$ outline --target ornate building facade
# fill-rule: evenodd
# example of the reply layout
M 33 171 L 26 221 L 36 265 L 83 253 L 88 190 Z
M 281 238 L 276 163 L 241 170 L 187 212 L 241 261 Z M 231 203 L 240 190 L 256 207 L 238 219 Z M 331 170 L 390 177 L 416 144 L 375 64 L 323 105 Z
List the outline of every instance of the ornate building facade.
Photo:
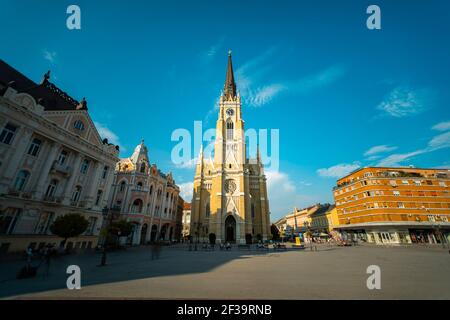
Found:
M 135 149 L 131 157 L 122 159 L 117 163 L 115 171 L 113 187 L 110 196 L 110 207 L 116 210 L 120 210 L 121 217 L 133 223 L 134 227 L 133 231 L 128 240 L 129 244 L 137 245 L 157 241 L 168 241 L 177 239 L 176 231 L 182 228 L 177 228 L 177 224 L 181 226 L 181 215 L 177 214 L 179 203 L 179 187 L 176 185 L 171 173 L 166 175 L 159 170 L 155 164 L 150 164 L 148 154 L 148 150 L 143 140 Z
M 185 238 L 189 236 L 190 235 L 191 215 L 191 203 L 185 202 L 184 205 L 183 209 L 182 224 L 183 225 L 182 232 L 182 237 Z
M 218 242 L 227 242 L 245 243 L 247 237 L 251 235 L 253 239 L 267 239 L 270 234 L 270 227 L 269 204 L 267 194 L 266 179 L 259 153 L 257 151 L 257 159 L 251 159 L 247 158 L 245 133 L 241 107 L 241 98 L 236 89 L 230 52 L 228 58 L 228 64 L 224 89 L 219 101 L 219 111 L 216 126 L 216 139 L 214 145 L 214 158 L 205 158 L 202 150 L 200 151 L 194 179 L 194 186 L 192 206 L 191 235 L 202 241 L 206 241 L 210 234 L 214 234 Z
M 79 213 L 89 221 L 89 226 L 82 236 L 69 239 L 65 246 L 83 249 L 96 246 L 102 223 L 102 208 L 107 205 L 107 197 L 113 180 L 115 164 L 118 160 L 118 147 L 113 145 L 102 139 L 89 115 L 85 99 L 77 101 L 50 82 L 50 72 L 46 74 L 38 85 L 0 59 L 0 252 L 22 251 L 29 246 L 35 249 L 42 247 L 49 243 L 57 245 L 62 239 L 51 234 L 49 228 L 56 217 L 69 213 Z

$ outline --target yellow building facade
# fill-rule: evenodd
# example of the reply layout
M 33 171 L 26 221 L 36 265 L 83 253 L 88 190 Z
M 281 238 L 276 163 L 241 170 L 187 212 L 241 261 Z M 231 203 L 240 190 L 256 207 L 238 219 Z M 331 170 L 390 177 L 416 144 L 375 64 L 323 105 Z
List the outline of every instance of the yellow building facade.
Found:
M 219 110 L 216 125 L 216 139 L 214 143 L 214 156 L 208 158 L 200 151 L 194 179 L 194 186 L 190 235 L 201 241 L 207 241 L 211 233 L 215 237 L 217 242 L 228 242 L 245 243 L 250 234 L 253 240 L 259 239 L 266 240 L 270 234 L 269 204 L 267 195 L 266 178 L 264 174 L 263 166 L 258 152 L 257 159 L 248 159 L 246 155 L 246 141 L 244 131 L 244 121 L 242 117 L 241 98 L 236 89 L 233 71 L 231 53 L 229 53 L 228 64 L 224 89 L 219 101 Z
M 317 204 L 315 205 L 301 209 L 294 208 L 293 212 L 283 217 L 274 223 L 280 232 L 281 235 L 286 237 L 295 236 L 302 234 L 309 230 L 315 234 L 325 233 L 329 233 L 339 226 L 339 221 L 335 205 L 325 204 Z
M 342 232 L 369 242 L 380 244 L 419 243 L 448 243 L 450 239 L 450 170 L 446 169 L 391 168 L 375 167 L 366 167 L 358 170 L 337 181 L 337 185 L 333 190 L 339 221 L 339 228 Z

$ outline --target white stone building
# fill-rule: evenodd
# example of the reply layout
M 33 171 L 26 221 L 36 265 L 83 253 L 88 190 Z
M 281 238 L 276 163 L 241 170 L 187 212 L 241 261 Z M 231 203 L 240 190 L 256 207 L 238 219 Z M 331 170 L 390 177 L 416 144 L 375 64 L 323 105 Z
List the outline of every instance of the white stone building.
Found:
M 114 177 L 114 167 L 118 159 L 119 148 L 101 139 L 88 112 L 86 100 L 78 102 L 49 81 L 50 76 L 49 71 L 40 83 L 35 83 L 0 59 L 0 251 L 5 252 L 23 250 L 30 245 L 37 249 L 49 243 L 58 245 L 61 240 L 50 233 L 49 227 L 57 216 L 69 213 L 83 214 L 90 224 L 85 233 L 77 238 L 69 239 L 65 246 L 84 249 L 96 246 L 102 223 L 102 210 L 107 204 L 109 191 Z

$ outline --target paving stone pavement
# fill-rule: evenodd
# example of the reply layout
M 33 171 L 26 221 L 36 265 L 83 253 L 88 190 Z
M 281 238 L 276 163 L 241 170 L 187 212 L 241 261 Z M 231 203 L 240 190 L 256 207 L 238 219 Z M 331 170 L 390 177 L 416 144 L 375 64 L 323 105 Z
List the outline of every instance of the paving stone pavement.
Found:
M 107 266 L 99 268 L 100 254 L 94 253 L 61 257 L 52 261 L 47 278 L 40 269 L 36 278 L 17 280 L 15 275 L 25 261 L 13 261 L 0 263 L 0 298 L 7 299 L 277 299 L 450 299 L 450 253 L 443 248 L 354 246 L 350 247 L 332 247 L 320 244 L 318 251 L 300 250 L 272 251 L 240 250 L 234 247 L 232 251 L 189 251 L 185 245 L 163 247 L 159 260 L 152 260 L 150 247 L 140 247 L 109 253 Z M 67 290 L 66 285 L 66 267 L 74 263 L 81 268 L 81 290 Z M 368 265 L 378 265 L 381 269 L 381 290 L 369 290 L 365 283 L 369 276 L 366 272 Z

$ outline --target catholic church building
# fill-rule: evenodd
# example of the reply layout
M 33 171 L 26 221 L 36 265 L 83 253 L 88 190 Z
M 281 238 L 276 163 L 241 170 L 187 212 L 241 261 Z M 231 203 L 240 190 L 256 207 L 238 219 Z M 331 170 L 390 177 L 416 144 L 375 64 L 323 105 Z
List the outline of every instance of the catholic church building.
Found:
M 219 102 L 219 112 L 216 127 L 216 137 L 213 156 L 206 156 L 201 148 L 195 173 L 190 234 L 198 241 L 208 241 L 210 236 L 215 237 L 217 242 L 245 243 L 251 236 L 252 241 L 267 239 L 270 233 L 270 216 L 266 180 L 260 155 L 258 150 L 256 159 L 247 158 L 244 128 L 244 120 L 242 119 L 241 98 L 237 91 L 233 72 L 231 51 L 228 56 L 228 64 L 224 89 Z

